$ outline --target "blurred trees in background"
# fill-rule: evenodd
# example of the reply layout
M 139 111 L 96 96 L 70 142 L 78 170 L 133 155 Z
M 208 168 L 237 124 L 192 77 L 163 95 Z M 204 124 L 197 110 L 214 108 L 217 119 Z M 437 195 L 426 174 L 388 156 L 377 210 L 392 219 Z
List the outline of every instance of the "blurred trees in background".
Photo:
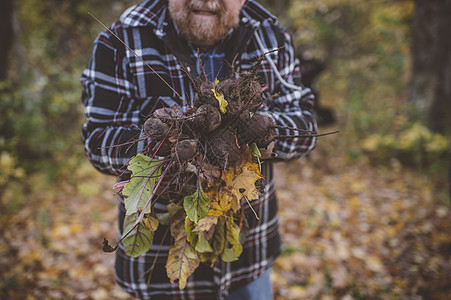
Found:
M 428 125 L 434 131 L 444 132 L 451 129 L 451 17 L 451 0 L 431 0 L 427 1 L 415 0 L 416 7 L 413 19 L 412 28 L 413 37 L 412 46 L 413 70 L 411 86 L 411 97 L 419 111 L 423 114 Z
M 267 0 L 262 2 L 280 17 L 281 22 L 291 29 L 297 46 L 304 57 L 319 59 L 326 67 L 318 82 L 322 103 L 334 109 L 339 121 L 333 128 L 341 131 L 339 141 L 330 151 L 336 156 L 338 150 L 351 160 L 367 157 L 378 163 L 390 162 L 394 158 L 417 167 L 436 169 L 444 165 L 442 160 L 449 156 L 450 63 L 449 0 L 422 1 L 406 0 L 329 0 L 275 1 Z M 6 0 L 1 3 L 2 24 L 0 34 L 2 53 L 0 65 L 3 76 L 0 85 L 0 189 L 8 182 L 21 182 L 24 176 L 39 171 L 49 181 L 70 178 L 71 172 L 84 157 L 80 136 L 80 128 L 84 118 L 80 99 L 81 89 L 79 77 L 90 56 L 94 37 L 103 29 L 87 13 L 92 13 L 108 24 L 116 20 L 124 9 L 140 1 L 122 0 L 101 1 L 97 0 Z M 13 3 L 14 10 L 7 9 Z M 440 134 L 433 131 L 440 128 Z
M 60 180 L 70 180 L 70 175 L 84 157 L 80 134 L 83 117 L 83 111 L 80 99 L 81 93 L 80 76 L 89 59 L 94 38 L 103 29 L 87 14 L 90 12 L 110 23 L 128 6 L 132 5 L 131 1 L 55 0 L 8 0 L 1 2 L 1 15 L 0 44 L 2 56 L 0 60 L 0 73 L 5 75 L 0 82 L 0 109 L 1 113 L 0 124 L 0 196 L 8 182 L 12 190 L 15 184 L 31 185 L 30 180 L 32 174 L 40 173 L 48 183 Z
M 13 39 L 13 0 L 5 0 L 0 3 L 0 45 L 3 45 L 0 48 L 0 80 L 6 80 L 7 70 L 8 54 L 11 48 Z
M 450 33 L 445 30 L 448 19 L 445 11 L 447 1 L 419 1 L 421 5 L 409 0 L 373 0 L 369 1 L 349 0 L 305 0 L 291 2 L 287 11 L 289 26 L 293 31 L 296 43 L 303 50 L 304 55 L 316 57 L 324 62 L 326 69 L 319 81 L 322 102 L 335 108 L 339 119 L 338 129 L 342 130 L 341 147 L 350 159 L 368 158 L 374 163 L 390 165 L 395 160 L 428 171 L 440 171 L 443 177 L 450 155 L 450 127 L 442 126 L 440 131 L 432 124 L 428 109 L 419 109 L 419 98 L 412 97 L 420 92 L 423 96 L 422 103 L 434 107 L 433 102 L 437 102 L 441 107 L 440 112 L 447 112 L 450 98 L 436 93 L 439 86 L 449 89 L 451 81 L 446 77 L 444 69 L 451 71 L 449 64 L 451 52 L 447 50 L 450 40 Z M 435 115 L 436 122 L 449 122 L 451 115 Z M 427 63 L 419 62 L 417 55 L 428 58 Z M 434 61 L 441 65 L 441 69 L 429 64 Z M 440 56 L 433 58 L 433 47 Z M 412 55 L 411 48 L 419 53 Z M 419 65 L 423 66 L 423 70 L 418 69 Z M 422 36 L 422 40 L 413 37 Z

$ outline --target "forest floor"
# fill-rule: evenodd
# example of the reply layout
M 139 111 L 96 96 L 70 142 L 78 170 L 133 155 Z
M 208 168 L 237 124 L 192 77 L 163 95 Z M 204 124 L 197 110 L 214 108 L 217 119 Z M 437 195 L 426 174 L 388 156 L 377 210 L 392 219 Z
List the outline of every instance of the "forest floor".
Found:
M 318 148 L 309 157 L 293 162 L 277 164 L 276 175 L 280 212 L 280 226 L 284 244 L 282 254 L 275 264 L 272 276 L 276 300 L 291 299 L 447 299 L 451 291 L 451 214 L 447 196 L 439 193 L 430 179 L 395 163 L 388 167 L 376 167 L 364 162 L 351 163 L 344 158 L 330 157 Z M 104 236 L 112 242 L 116 240 L 116 201 L 111 188 L 115 178 L 101 175 L 87 163 L 71 174 L 71 183 L 63 183 L 56 188 L 30 192 L 25 204 L 8 211 L 3 209 L 15 191 L 5 196 L 0 206 L 0 299 L 132 299 L 115 284 L 113 272 L 114 254 L 102 253 L 101 244 Z

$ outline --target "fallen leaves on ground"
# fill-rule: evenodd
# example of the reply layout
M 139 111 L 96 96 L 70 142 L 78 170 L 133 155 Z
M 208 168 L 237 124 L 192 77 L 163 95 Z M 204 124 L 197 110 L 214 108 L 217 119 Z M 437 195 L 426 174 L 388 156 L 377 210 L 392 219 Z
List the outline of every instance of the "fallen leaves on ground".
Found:
M 274 265 L 273 280 L 277 299 L 448 299 L 451 279 L 451 218 L 449 207 L 435 193 L 429 180 L 413 172 L 404 170 L 398 166 L 384 169 L 372 167 L 367 164 L 344 165 L 339 161 L 325 161 L 323 157 L 313 155 L 308 159 L 277 168 L 276 178 L 284 178 L 276 182 L 280 206 L 280 222 L 284 247 L 284 252 Z
M 104 237 L 112 241 L 117 240 L 117 204 L 111 188 L 114 183 L 114 178 L 99 174 L 87 163 L 73 175 L 80 177 L 77 184 L 62 184 L 52 189 L 39 190 L 31 193 L 27 203 L 20 211 L 0 216 L 0 224 L 3 228 L 0 232 L 0 299 L 56 299 L 88 299 L 99 300 L 114 299 L 121 300 L 132 299 L 116 285 L 113 274 L 114 254 L 107 254 L 102 251 L 101 244 Z
M 276 168 L 277 190 L 280 206 L 280 225 L 284 246 L 282 255 L 276 262 L 272 276 L 276 300 L 299 299 L 444 299 L 450 294 L 451 271 L 450 255 L 451 251 L 451 216 L 449 208 L 437 195 L 430 181 L 419 174 L 402 168 L 383 169 L 365 164 L 349 164 L 342 159 L 330 158 L 314 153 L 306 159 L 294 162 L 278 164 Z M 115 242 L 117 233 L 117 204 L 111 188 L 115 179 L 98 173 L 88 163 L 74 174 L 77 184 L 63 184 L 54 189 L 31 192 L 27 204 L 13 213 L 0 215 L 0 275 L 0 299 L 60 299 L 127 300 L 132 299 L 115 284 L 113 272 L 114 254 L 102 253 L 101 246 L 104 237 Z

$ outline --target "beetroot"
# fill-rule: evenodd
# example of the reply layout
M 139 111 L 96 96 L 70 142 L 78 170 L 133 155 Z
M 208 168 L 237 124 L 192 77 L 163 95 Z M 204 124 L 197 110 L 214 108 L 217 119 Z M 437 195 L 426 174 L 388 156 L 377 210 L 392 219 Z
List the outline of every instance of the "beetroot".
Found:
M 164 138 L 167 133 L 169 130 L 169 126 L 163 122 L 163 121 L 156 117 L 151 117 L 146 120 L 144 124 L 143 129 L 146 135 L 154 139 L 159 139 L 157 140 Z
M 236 81 L 232 79 L 226 79 L 218 83 L 217 88 L 218 92 L 223 94 L 226 95 L 230 96 L 234 88 L 235 90 L 237 86 L 236 83 Z
M 207 104 L 203 104 L 198 108 L 196 113 L 200 115 L 195 119 L 195 125 L 201 130 L 206 132 L 210 132 L 214 130 L 220 126 L 222 118 L 220 113 L 219 110 L 211 105 Z
M 149 152 L 153 155 L 162 156 L 166 156 L 170 154 L 171 154 L 171 152 L 172 146 L 168 139 L 164 139 L 166 140 L 155 142 L 154 145 L 151 151 Z
M 197 151 L 197 141 L 193 139 L 189 139 L 185 140 L 177 141 L 173 150 L 172 156 L 177 160 L 181 162 L 185 162 L 194 157 Z
M 217 99 L 216 99 L 212 90 L 213 87 L 211 83 L 207 81 L 205 81 L 201 83 L 199 89 L 198 87 L 199 92 L 195 97 L 193 101 L 195 107 L 199 107 L 204 104 L 207 104 L 211 105 L 216 108 L 219 108 L 219 103 Z
M 248 126 L 246 126 L 244 131 L 242 135 L 245 144 L 251 144 L 254 142 L 261 148 L 265 148 L 274 138 L 275 133 L 273 121 L 269 117 L 256 113 L 252 117 L 249 121 Z
M 174 104 L 171 108 L 167 107 L 155 110 L 153 114 L 153 116 L 158 118 L 166 122 L 168 122 L 173 119 L 178 118 L 180 118 L 184 116 L 183 112 L 175 105 Z
M 170 155 L 171 159 L 179 164 L 191 163 L 190 172 L 194 170 L 191 166 L 199 166 L 198 163 L 203 161 L 208 164 L 222 169 L 226 169 L 238 161 L 243 150 L 255 143 L 260 148 L 266 148 L 275 138 L 275 130 L 276 126 L 271 119 L 257 112 L 264 104 L 263 90 L 257 78 L 258 65 L 248 70 L 244 70 L 230 78 L 222 80 L 213 84 L 207 80 L 203 69 L 200 77 L 194 80 L 188 72 L 187 75 L 193 86 L 195 92 L 192 106 L 184 114 L 176 106 L 156 110 L 151 118 L 145 123 L 144 130 L 154 141 L 149 154 L 163 154 Z M 263 58 L 259 58 L 259 64 Z M 221 102 L 221 110 L 218 108 Z M 227 102 L 225 106 L 223 99 Z
M 227 166 L 234 163 L 238 158 L 244 148 L 240 148 L 237 144 L 237 139 L 234 133 L 229 130 L 216 130 L 210 134 L 207 138 L 207 157 L 210 163 L 214 165 L 218 166 L 222 168 L 227 168 Z

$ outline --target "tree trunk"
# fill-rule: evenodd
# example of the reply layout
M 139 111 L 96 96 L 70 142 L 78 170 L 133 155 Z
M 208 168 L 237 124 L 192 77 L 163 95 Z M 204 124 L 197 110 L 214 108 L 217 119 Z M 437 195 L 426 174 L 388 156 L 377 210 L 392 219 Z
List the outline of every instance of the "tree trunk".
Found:
M 14 0 L 1 0 L 0 3 L 0 81 L 6 79 L 7 75 L 9 55 L 12 46 L 13 40 L 13 12 Z
M 277 0 L 275 6 L 275 14 L 280 17 L 281 16 L 283 16 L 286 12 L 286 7 L 287 1 L 285 0 Z
M 412 31 L 413 35 L 412 52 L 413 66 L 411 99 L 419 110 L 423 115 L 430 129 L 434 131 L 441 132 L 451 129 L 451 17 L 451 0 L 415 0 L 416 8 L 413 20 Z

